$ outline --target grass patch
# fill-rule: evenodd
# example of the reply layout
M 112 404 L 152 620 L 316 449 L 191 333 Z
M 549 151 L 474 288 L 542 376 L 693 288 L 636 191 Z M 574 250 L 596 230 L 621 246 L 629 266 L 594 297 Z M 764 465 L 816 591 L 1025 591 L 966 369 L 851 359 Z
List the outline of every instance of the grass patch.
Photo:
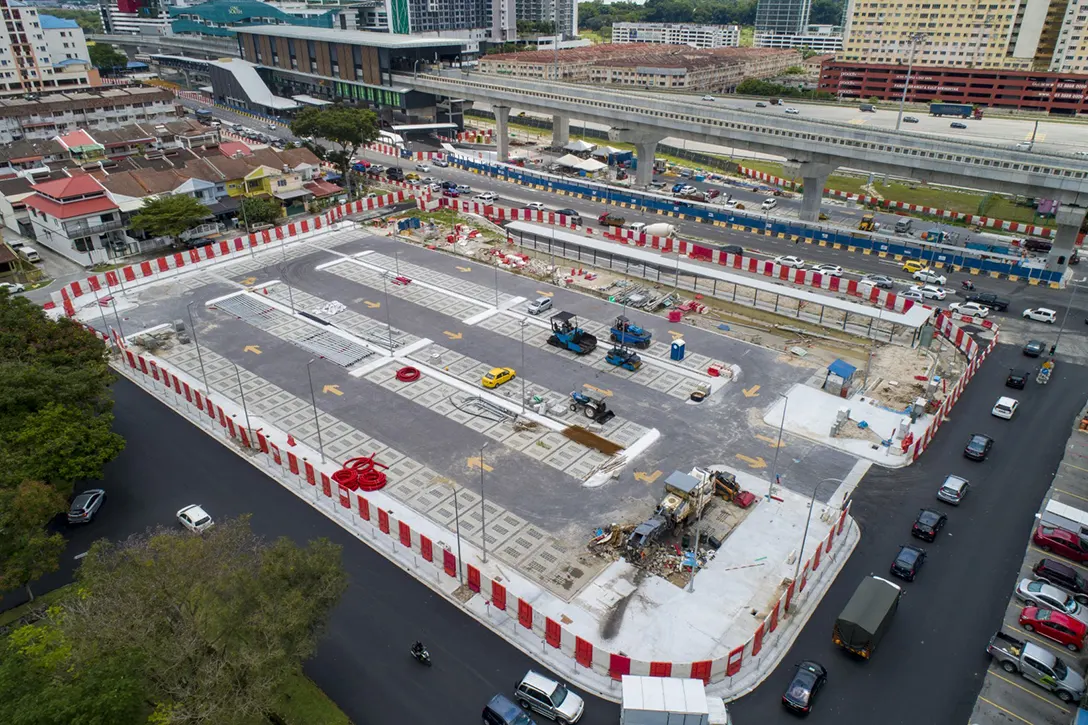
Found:
M 287 679 L 278 689 L 278 697 L 273 709 L 288 725 L 351 725 L 351 721 L 343 711 L 311 680 L 303 674 L 299 673 Z
M 752 47 L 754 44 L 754 33 L 755 31 L 754 26 L 741 26 L 739 37 L 739 47 Z
M 68 593 L 74 585 L 69 584 L 44 593 L 38 596 L 31 602 L 26 603 L 0 613 L 0 627 L 6 627 L 11 625 L 34 610 L 50 606 Z

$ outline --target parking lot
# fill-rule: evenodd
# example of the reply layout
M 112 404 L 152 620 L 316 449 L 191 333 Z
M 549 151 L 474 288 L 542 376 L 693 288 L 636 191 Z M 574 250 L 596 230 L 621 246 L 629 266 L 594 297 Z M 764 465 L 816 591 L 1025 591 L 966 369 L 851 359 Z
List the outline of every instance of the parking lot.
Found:
M 992 725 L 1014 722 L 1036 725 L 1070 725 L 1077 710 L 1077 702 L 1067 703 L 1036 684 L 1004 670 L 996 660 L 990 664 L 970 722 L 976 725 Z M 1047 501 L 1052 499 L 1081 510 L 1088 509 L 1088 434 L 1078 431 L 1075 425 L 1062 460 L 1040 510 L 1044 509 Z M 1011 596 L 1002 624 L 1002 631 L 1017 639 L 1037 645 L 1065 662 L 1067 666 L 1083 676 L 1088 665 L 1088 653 L 1071 651 L 1062 645 L 1035 632 L 1027 632 L 1019 623 L 1020 613 L 1026 605 L 1015 596 Z M 1068 564 L 1082 576 L 1088 576 L 1088 568 L 1057 554 L 1043 551 L 1029 539 L 1022 565 L 1015 579 L 1009 582 L 1010 594 L 1021 580 L 1036 579 L 1032 569 L 1042 558 Z
M 457 485 L 462 536 L 480 541 L 486 519 L 488 550 L 564 598 L 574 596 L 606 562 L 585 556 L 585 544 L 596 528 L 618 522 L 638 523 L 649 515 L 660 496 L 663 477 L 675 470 L 725 461 L 769 480 L 778 432 L 760 421 L 761 411 L 782 391 L 813 376 L 813 364 L 703 330 L 684 328 L 687 354 L 682 362 L 667 359 L 672 330 L 663 318 L 627 309 L 628 317 L 656 334 L 637 373 L 604 363 L 609 327 L 620 306 L 363 232 L 341 231 L 301 243 L 140 290 L 121 310 L 126 335 L 186 317 L 190 303 L 199 347 L 166 342 L 154 353 L 194 376 L 206 375 L 212 388 L 241 403 L 240 387 L 252 409 L 317 450 L 309 372 L 320 416 L 323 451 L 333 461 L 373 453 L 399 475 L 390 493 L 445 527 L 456 517 L 451 493 Z M 822 478 L 845 479 L 855 458 L 787 434 L 778 461 L 782 485 L 806 497 Z M 523 313 L 527 301 L 551 294 L 555 311 L 567 310 L 602 343 L 585 357 L 548 345 L 550 312 L 536 318 Z M 574 440 L 564 431 L 587 420 L 569 407 L 571 390 L 591 391 L 604 399 L 616 416 L 602 425 L 590 425 L 592 438 Z M 638 452 L 616 480 L 594 472 L 608 459 L 609 445 Z M 516 379 L 484 392 L 480 375 L 493 367 L 514 367 Z M 525 391 L 529 418 L 547 401 L 547 416 L 528 428 L 514 424 Z M 707 381 L 718 389 L 699 406 L 687 400 L 693 387 Z M 740 371 L 737 381 L 709 378 L 704 370 L 712 363 Z M 394 374 L 406 364 L 431 372 L 407 384 Z M 486 505 L 479 505 L 481 466 Z M 332 322 L 333 331 L 301 312 Z M 825 500 L 834 493 L 826 485 L 818 498 Z

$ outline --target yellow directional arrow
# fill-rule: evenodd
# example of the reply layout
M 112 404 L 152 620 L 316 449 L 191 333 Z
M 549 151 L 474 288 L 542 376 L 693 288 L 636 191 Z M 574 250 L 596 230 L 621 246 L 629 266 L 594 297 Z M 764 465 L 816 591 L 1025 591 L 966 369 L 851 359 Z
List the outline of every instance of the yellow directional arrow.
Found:
M 767 468 L 765 460 L 761 457 L 752 458 L 741 454 L 735 454 L 735 457 L 740 460 L 745 462 L 750 468 L 759 469 Z
M 652 484 L 664 473 L 660 470 L 656 470 L 651 473 L 635 472 L 634 477 L 637 480 Z
M 775 438 L 770 437 L 758 434 L 754 437 L 764 442 L 765 442 L 773 448 L 778 448 L 785 447 L 786 443 L 781 443 Z
M 456 333 L 448 331 L 444 331 L 444 334 L 451 340 L 459 340 L 463 338 L 463 333 Z
M 592 385 L 584 384 L 583 387 L 593 390 L 604 396 L 609 397 L 613 395 L 613 391 L 606 389 L 602 389 Z
M 337 396 L 342 396 L 343 392 L 339 389 L 338 385 L 325 385 L 322 392 L 326 394 L 331 393 Z
M 241 280 L 241 284 L 248 286 L 255 284 L 256 280 L 256 277 L 251 276 L 245 278 Z
M 371 309 L 375 309 L 380 308 L 381 304 L 380 302 L 363 301 L 367 307 Z
M 471 271 L 471 267 L 467 267 L 458 266 L 456 267 L 459 271 L 467 273 Z
M 669 334 L 671 335 L 674 340 L 683 337 L 683 333 L 678 331 L 672 330 L 668 330 Z
M 260 346 L 254 345 L 249 345 L 244 348 L 244 352 L 250 352 L 254 353 L 258 355 L 262 354 L 262 352 L 259 347 Z
M 539 290 L 535 291 L 540 295 L 545 297 L 549 297 L 549 298 L 554 296 L 554 292 L 547 292 Z
M 465 460 L 468 468 L 480 468 L 482 467 L 485 472 L 493 472 L 493 467 L 481 461 L 481 457 L 470 457 Z
M 748 398 L 757 397 L 760 386 L 758 385 L 754 385 L 751 387 L 746 389 L 742 389 L 744 396 Z

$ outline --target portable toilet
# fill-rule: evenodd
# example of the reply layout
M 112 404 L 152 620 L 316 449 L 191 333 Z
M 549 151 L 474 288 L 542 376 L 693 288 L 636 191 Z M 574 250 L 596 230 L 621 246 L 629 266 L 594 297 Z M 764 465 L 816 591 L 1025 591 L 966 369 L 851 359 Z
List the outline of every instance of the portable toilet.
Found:
M 671 360 L 678 361 L 683 361 L 685 354 L 685 342 L 681 337 L 672 342 L 670 356 Z

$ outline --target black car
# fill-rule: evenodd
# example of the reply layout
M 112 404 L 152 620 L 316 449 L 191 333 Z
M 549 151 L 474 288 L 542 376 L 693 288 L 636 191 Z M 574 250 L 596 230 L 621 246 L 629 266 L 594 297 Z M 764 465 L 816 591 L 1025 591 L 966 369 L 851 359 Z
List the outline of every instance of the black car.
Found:
M 744 248 L 738 245 L 728 244 L 720 247 L 721 252 L 727 254 L 731 254 L 740 256 L 744 256 L 745 253 Z
M 103 489 L 90 489 L 76 496 L 73 501 L 67 514 L 67 520 L 68 524 L 90 523 L 104 501 L 106 494 Z
M 1025 388 L 1027 383 L 1029 372 L 1011 369 L 1007 377 L 1005 385 L 1008 387 L 1021 390 Z
M 1010 304 L 1009 300 L 1000 297 L 993 293 L 985 292 L 972 292 L 965 295 L 966 301 L 975 302 L 993 310 L 1005 312 Z
M 929 542 L 933 542 L 939 532 L 947 522 L 947 515 L 936 511 L 925 509 L 921 509 L 912 527 L 912 535 Z
M 1056 560 L 1043 558 L 1032 569 L 1035 578 L 1065 590 L 1073 594 L 1075 599 L 1082 604 L 1088 603 L 1088 581 L 1083 577 L 1072 567 Z
M 404 181 L 405 175 L 402 169 L 398 167 L 392 167 L 386 170 L 386 174 L 387 178 L 393 180 Z
M 919 547 L 908 545 L 902 545 L 890 569 L 890 574 L 907 581 L 913 581 L 924 562 L 926 557 L 926 551 Z
M 560 209 L 556 211 L 556 214 L 565 216 L 574 224 L 580 226 L 582 223 L 582 219 L 580 215 L 577 211 L 567 208 L 569 209 Z
M 909 116 L 904 116 L 903 121 L 907 123 L 919 123 L 919 119 L 917 117 Z
M 1039 357 L 1045 350 L 1045 343 L 1038 340 L 1029 340 L 1024 346 L 1022 351 L 1025 356 L 1032 357 Z
M 964 450 L 964 456 L 973 460 L 980 461 L 985 460 L 993 445 L 993 439 L 983 434 L 973 434 Z
M 950 125 L 951 128 L 960 129 L 966 129 L 967 125 L 961 122 L 952 122 Z
M 809 713 L 819 691 L 827 681 L 827 673 L 825 668 L 817 662 L 806 660 L 797 664 L 793 675 L 782 697 L 782 702 L 784 706 L 793 711 L 805 714 Z
M 441 188 L 446 189 L 457 189 L 457 183 L 449 180 L 441 182 Z

